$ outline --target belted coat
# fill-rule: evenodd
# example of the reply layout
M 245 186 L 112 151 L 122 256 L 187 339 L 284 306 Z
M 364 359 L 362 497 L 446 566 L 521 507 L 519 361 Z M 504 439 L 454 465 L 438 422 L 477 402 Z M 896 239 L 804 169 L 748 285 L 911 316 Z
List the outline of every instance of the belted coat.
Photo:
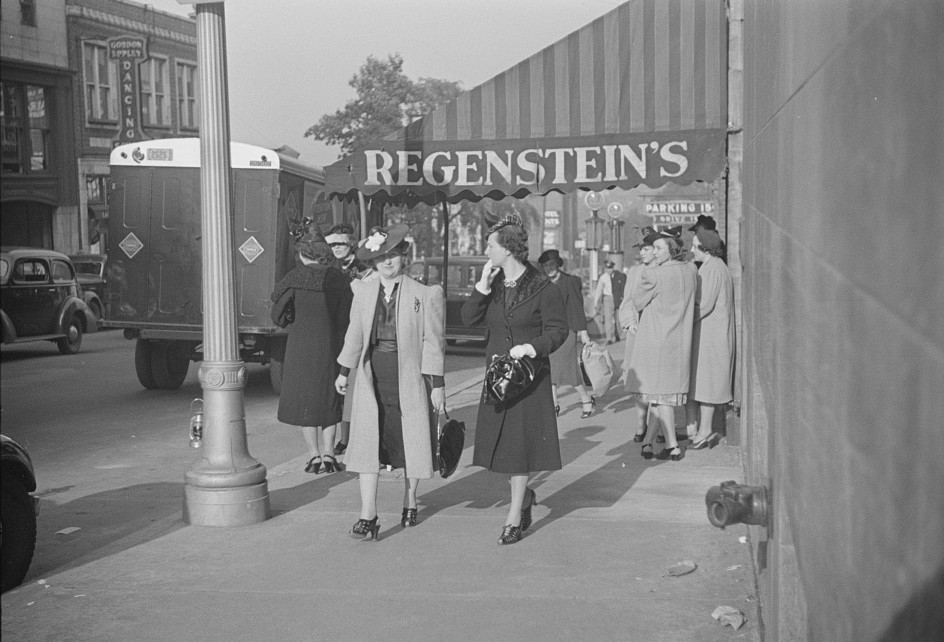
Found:
M 568 332 L 564 302 L 559 288 L 554 286 L 546 276 L 528 263 L 525 272 L 519 280 L 510 305 L 506 306 L 502 271 L 493 280 L 490 294 L 484 294 L 475 289 L 462 308 L 462 321 L 468 327 L 485 319 L 487 328 L 486 367 L 493 356 L 505 354 L 515 345 L 532 344 L 537 355 L 535 361 L 540 367 L 533 388 L 527 393 L 507 404 L 487 405 L 484 384 L 478 411 L 473 458 L 473 464 L 496 472 L 518 474 L 544 470 L 558 470 L 562 467 L 557 429 L 557 421 L 551 388 L 549 355 L 563 344 Z
M 729 403 L 733 398 L 732 391 L 735 360 L 734 288 L 730 272 L 722 259 L 712 256 L 704 261 L 698 271 L 698 283 L 696 293 L 695 321 L 693 335 L 691 377 L 689 394 L 695 401 L 712 404 Z
M 441 286 L 426 286 L 404 275 L 397 294 L 396 325 L 400 400 L 405 460 L 405 475 L 411 478 L 429 479 L 433 474 L 435 420 L 424 375 L 442 376 L 444 372 L 444 298 Z M 344 461 L 347 471 L 362 473 L 376 473 L 379 469 L 379 409 L 369 355 L 370 341 L 381 282 L 379 278 L 366 281 L 353 281 L 354 294 L 349 325 L 338 361 L 341 366 L 359 370 L 348 393 L 354 395 L 349 439 Z

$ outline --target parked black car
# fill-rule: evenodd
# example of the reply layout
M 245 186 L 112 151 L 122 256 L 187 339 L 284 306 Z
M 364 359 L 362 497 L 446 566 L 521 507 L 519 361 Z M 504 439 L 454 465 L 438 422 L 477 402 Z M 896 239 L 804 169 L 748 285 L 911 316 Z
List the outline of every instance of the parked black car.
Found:
M 75 269 L 77 278 L 83 290 L 83 299 L 98 319 L 103 319 L 105 315 L 105 309 L 103 303 L 105 299 L 105 294 L 107 254 L 81 254 L 69 256 Z
M 0 490 L 0 588 L 4 592 L 19 585 L 25 577 L 34 553 L 36 538 L 36 520 L 39 505 L 38 499 L 31 495 L 37 487 L 34 469 L 29 454 L 16 442 L 4 435 L 0 435 L 0 472 L 2 479 Z
M 0 251 L 0 323 L 2 327 L 2 343 L 6 344 L 26 341 L 47 340 L 55 342 L 62 354 L 74 354 L 79 351 L 84 333 L 97 331 L 97 319 L 84 299 L 82 288 L 76 278 L 75 270 L 69 258 L 61 253 L 46 249 L 2 247 Z
M 487 330 L 484 324 L 471 327 L 464 326 L 461 317 L 461 309 L 473 290 L 475 284 L 481 276 L 487 258 L 481 255 L 474 256 L 450 256 L 448 260 L 448 279 L 446 291 L 446 322 L 445 337 L 450 346 L 460 341 L 485 342 Z M 440 256 L 415 260 L 408 269 L 408 275 L 427 285 L 443 285 L 442 269 L 443 260 Z

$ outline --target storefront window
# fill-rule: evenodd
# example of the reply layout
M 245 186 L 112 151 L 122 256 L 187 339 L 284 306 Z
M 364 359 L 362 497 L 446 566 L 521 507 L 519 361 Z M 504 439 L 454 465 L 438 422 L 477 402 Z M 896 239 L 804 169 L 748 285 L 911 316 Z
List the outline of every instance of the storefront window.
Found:
M 152 57 L 140 64 L 141 90 L 141 105 L 142 119 L 145 125 L 158 126 L 167 126 L 171 125 L 169 101 L 169 72 L 166 58 Z
M 117 68 L 115 62 L 109 59 L 106 45 L 86 42 L 83 46 L 83 59 L 85 90 L 85 102 L 86 118 L 89 122 L 96 121 L 117 122 Z
M 2 128 L 2 173 L 20 173 L 45 172 L 50 168 L 49 147 L 51 136 L 50 124 L 47 109 L 47 92 L 45 87 L 17 83 L 3 82 L 0 86 L 2 97 L 2 106 L 0 110 L 0 128 Z

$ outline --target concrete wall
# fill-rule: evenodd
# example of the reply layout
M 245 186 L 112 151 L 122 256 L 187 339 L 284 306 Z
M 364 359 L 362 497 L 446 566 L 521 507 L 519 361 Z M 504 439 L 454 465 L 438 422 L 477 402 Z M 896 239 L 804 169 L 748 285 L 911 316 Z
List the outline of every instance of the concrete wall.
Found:
M 754 531 L 768 640 L 944 640 L 944 278 L 944 4 L 941 0 L 793 1 L 758 0 L 745 3 L 743 217 L 739 248 L 743 272 L 745 411 L 744 464 L 749 482 L 771 484 L 775 525 L 769 539 L 763 528 Z

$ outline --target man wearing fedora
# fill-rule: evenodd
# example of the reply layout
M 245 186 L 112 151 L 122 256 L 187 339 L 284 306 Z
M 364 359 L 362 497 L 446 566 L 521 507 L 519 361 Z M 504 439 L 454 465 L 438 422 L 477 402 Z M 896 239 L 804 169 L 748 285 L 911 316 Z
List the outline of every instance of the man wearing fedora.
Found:
M 607 260 L 604 264 L 604 272 L 599 278 L 594 295 L 594 311 L 597 316 L 602 316 L 602 323 L 607 345 L 615 343 L 619 338 L 616 312 L 622 300 L 625 289 L 626 277 L 624 273 L 615 270 L 615 263 L 611 260 Z

